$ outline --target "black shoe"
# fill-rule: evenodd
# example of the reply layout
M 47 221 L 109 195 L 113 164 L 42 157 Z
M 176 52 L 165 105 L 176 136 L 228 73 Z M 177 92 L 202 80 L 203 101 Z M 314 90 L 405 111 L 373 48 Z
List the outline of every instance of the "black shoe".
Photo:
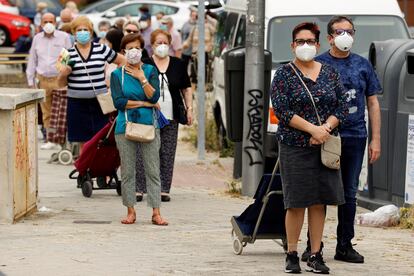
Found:
M 299 262 L 298 253 L 295 251 L 294 251 L 286 254 L 286 263 L 285 272 L 287 273 L 291 273 L 296 274 L 301 273 L 301 270 Z
M 307 262 L 307 261 L 311 255 L 311 247 L 309 243 L 308 244 L 306 248 L 301 257 L 301 261 L 306 262 Z M 322 250 L 324 246 L 323 242 L 321 242 L 320 251 L 319 251 L 321 254 L 322 256 L 323 254 Z
M 307 266 L 306 271 L 315 273 L 320 274 L 329 274 L 329 270 L 331 270 L 326 266 L 322 256 L 319 252 L 315 254 L 312 254 L 309 258 L 307 262 Z
M 161 201 L 164 202 L 169 202 L 171 199 L 169 195 L 170 194 L 162 194 L 161 197 Z
M 141 193 L 137 193 L 136 196 L 136 200 L 137 202 L 141 202 L 143 199 L 143 194 Z
M 343 248 L 342 248 L 338 246 L 336 248 L 336 253 L 334 257 L 335 260 L 337 260 L 352 263 L 364 263 L 364 257 L 358 253 L 355 249 L 354 250 L 351 244 L 350 246 Z

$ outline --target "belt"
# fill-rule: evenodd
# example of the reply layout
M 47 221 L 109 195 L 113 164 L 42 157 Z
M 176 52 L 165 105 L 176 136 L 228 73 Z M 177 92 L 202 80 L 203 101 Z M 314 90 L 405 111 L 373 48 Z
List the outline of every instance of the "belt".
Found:
M 37 78 L 40 80 L 51 81 L 57 80 L 58 78 L 58 76 L 50 77 L 43 76 L 39 74 L 37 74 Z

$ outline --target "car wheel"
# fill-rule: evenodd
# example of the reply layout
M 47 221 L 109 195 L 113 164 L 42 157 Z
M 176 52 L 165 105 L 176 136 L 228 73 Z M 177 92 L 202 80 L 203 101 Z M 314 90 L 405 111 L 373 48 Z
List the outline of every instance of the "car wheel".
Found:
M 0 28 L 0 46 L 6 46 L 8 43 L 9 37 L 8 39 L 8 34 L 6 30 L 2 28 Z

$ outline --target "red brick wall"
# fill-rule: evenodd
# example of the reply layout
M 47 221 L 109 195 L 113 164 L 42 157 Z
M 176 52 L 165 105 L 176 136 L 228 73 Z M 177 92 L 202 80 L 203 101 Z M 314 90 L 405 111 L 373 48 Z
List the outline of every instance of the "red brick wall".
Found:
M 405 9 L 405 1 L 403 0 L 398 0 L 398 2 L 402 11 L 405 15 L 405 18 L 409 26 L 414 26 L 414 0 L 406 0 L 407 4 L 407 11 L 403 10 Z

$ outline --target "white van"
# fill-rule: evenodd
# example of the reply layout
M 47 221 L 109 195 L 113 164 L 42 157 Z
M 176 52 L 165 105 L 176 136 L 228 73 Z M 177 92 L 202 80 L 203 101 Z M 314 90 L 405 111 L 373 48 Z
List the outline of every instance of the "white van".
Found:
M 291 34 L 294 26 L 302 22 L 314 22 L 318 24 L 321 30 L 320 40 L 321 46 L 321 53 L 330 48 L 327 42 L 327 25 L 332 15 L 347 15 L 353 19 L 356 31 L 356 38 L 352 51 L 368 58 L 369 48 L 372 41 L 381 41 L 394 38 L 408 39 L 410 35 L 402 13 L 396 0 L 314 0 L 310 1 L 300 0 L 266 0 L 265 13 L 265 35 L 264 48 L 272 52 L 273 70 L 283 63 L 289 62 L 293 58 L 290 47 L 292 39 Z M 226 117 L 224 87 L 224 66 L 223 53 L 232 48 L 245 46 L 245 35 L 247 4 L 247 0 L 227 0 L 224 12 L 220 14 L 217 35 L 217 41 L 215 50 L 213 80 L 214 106 L 214 113 L 219 132 L 224 136 L 226 131 Z M 274 157 L 272 150 L 276 145 L 274 133 L 278 126 L 272 121 L 270 115 L 265 138 L 265 151 L 266 157 Z M 269 112 L 274 113 L 270 107 Z

